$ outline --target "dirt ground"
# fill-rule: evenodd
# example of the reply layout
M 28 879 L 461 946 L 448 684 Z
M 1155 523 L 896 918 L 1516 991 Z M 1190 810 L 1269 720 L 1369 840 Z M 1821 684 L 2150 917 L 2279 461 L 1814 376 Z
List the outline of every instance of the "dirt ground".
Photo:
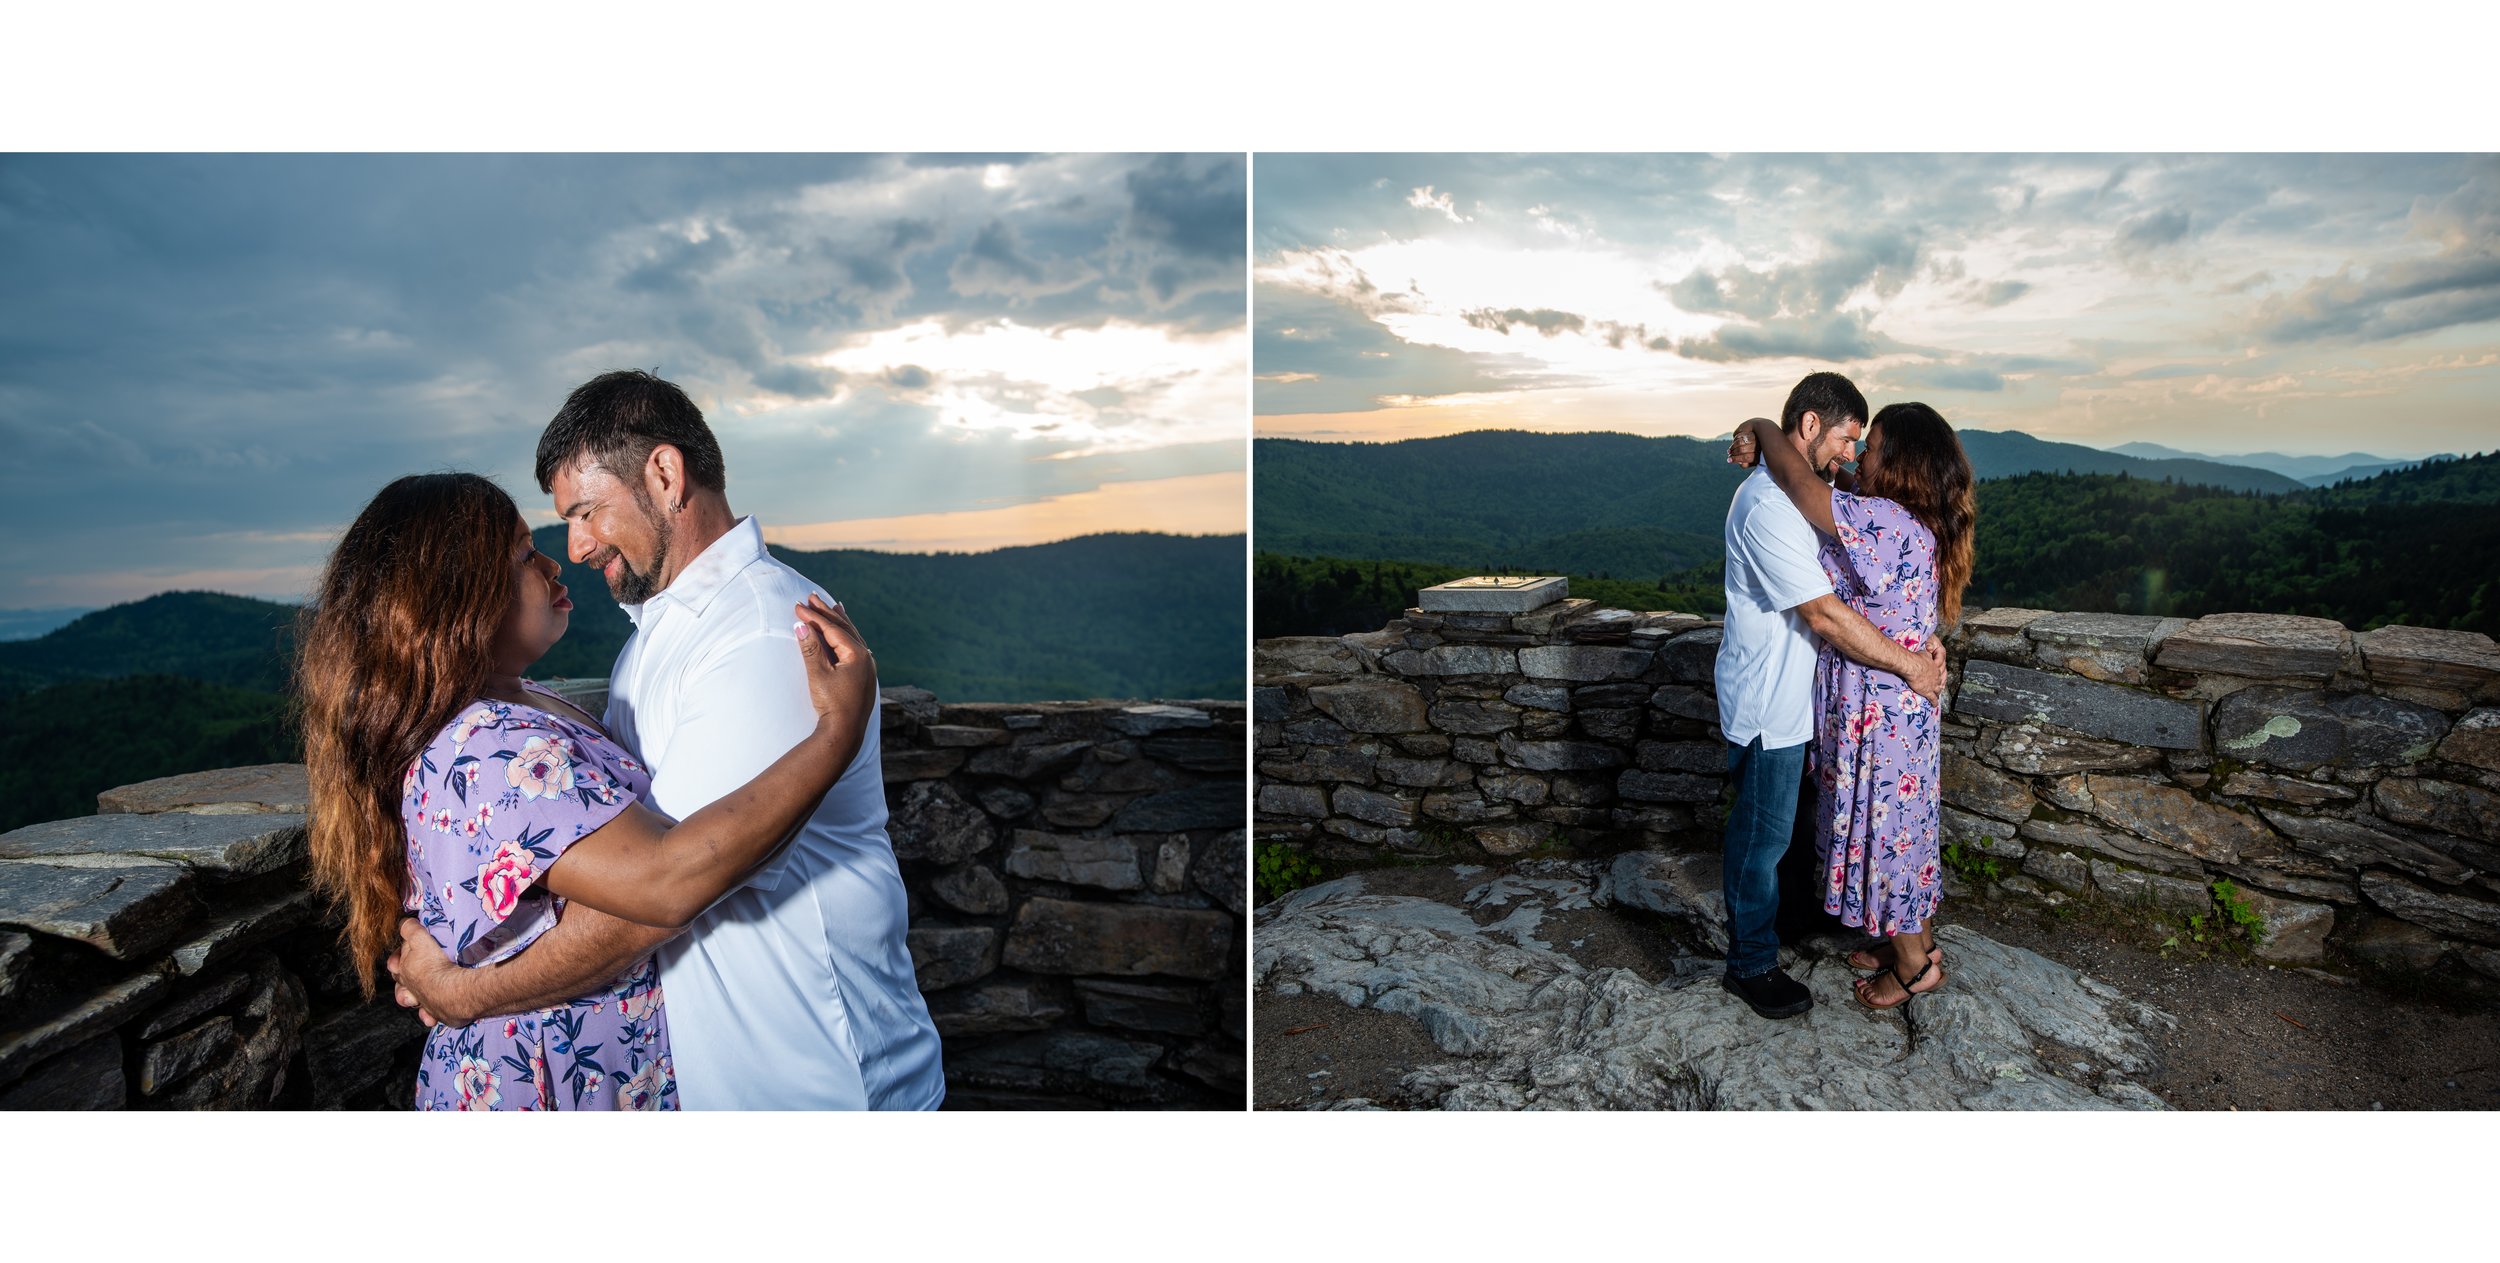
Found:
M 1944 915 L 2004 943 L 2021 946 L 2102 980 L 2179 1018 L 2178 1030 L 2163 1039 L 2164 1069 L 2139 1081 L 2179 1109 L 2364 1110 L 2475 1110 L 2500 1108 L 2500 1013 L 2463 1011 L 2395 995 L 2363 982 L 2319 971 L 2277 966 L 2220 955 L 2201 960 L 2168 959 L 2108 929 L 2081 926 L 2011 904 L 1967 900 Z
M 2500 1013 L 2460 1011 L 2319 971 L 2273 966 L 2221 953 L 2194 960 L 2139 945 L 2125 928 L 2092 926 L 2007 901 L 1963 900 L 1946 907 L 1943 918 L 2077 969 L 2178 1017 L 2178 1030 L 2162 1039 L 2163 1068 L 2137 1080 L 2176 1108 L 2198 1110 L 2474 1110 L 2500 1108 Z M 1416 1066 L 1449 1061 L 1415 1021 L 1312 996 L 1278 997 L 1261 992 L 1255 999 L 1252 1049 L 1255 1108 L 1318 1108 L 1355 1097 L 1394 1107 L 1405 1101 L 1397 1081 Z M 1653 982 L 1667 975 L 1681 951 L 1652 917 L 1600 908 L 1546 917 L 1536 934 L 1585 964 L 1627 967 Z M 1450 898 L 1471 880 L 1439 867 L 1367 872 L 1371 891 Z

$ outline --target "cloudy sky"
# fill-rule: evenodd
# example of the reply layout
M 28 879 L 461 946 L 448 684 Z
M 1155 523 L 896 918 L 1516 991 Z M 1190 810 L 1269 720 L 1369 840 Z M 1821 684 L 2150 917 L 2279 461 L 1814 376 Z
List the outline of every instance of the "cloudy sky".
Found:
M 2474 156 L 1498 156 L 1258 155 L 1253 235 L 1255 430 L 1260 436 L 1384 440 L 1493 428 L 1707 435 L 1777 409 L 1798 376 L 1824 368 L 1850 373 L 1875 404 L 1921 398 L 1958 423 L 2104 447 L 2142 440 L 2211 453 L 2423 455 L 2494 448 L 2500 415 L 2500 157 Z
M 538 522 L 554 520 L 530 473 L 536 435 L 573 385 L 608 368 L 650 368 L 688 388 L 724 443 L 732 507 L 763 519 L 769 539 L 802 547 L 984 549 L 1108 530 L 1242 531 L 1248 340 L 1242 282 L 1246 178 L 1240 156 L 865 157 L 0 156 L 0 608 L 99 605 L 181 587 L 300 599 L 337 534 L 380 485 L 403 473 L 456 468 L 495 474 Z

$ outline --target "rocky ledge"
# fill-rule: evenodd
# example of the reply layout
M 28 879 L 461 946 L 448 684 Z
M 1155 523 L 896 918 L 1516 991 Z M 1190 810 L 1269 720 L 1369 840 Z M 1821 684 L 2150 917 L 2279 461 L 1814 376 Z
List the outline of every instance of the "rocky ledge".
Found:
M 1325 1100 L 1326 1108 L 1565 1109 L 2166 1109 L 2138 1080 L 2157 1070 L 2156 1035 L 2176 1019 L 2039 955 L 1948 924 L 1938 935 L 1952 971 L 1948 987 L 1893 1012 L 1869 1012 L 1854 1004 L 1844 953 L 1858 942 L 1819 938 L 1783 952 L 1787 968 L 1813 991 L 1816 1007 L 1803 1017 L 1775 1022 L 1758 1018 L 1718 985 L 1724 916 L 1716 857 L 1641 850 L 1599 860 L 1530 860 L 1495 869 L 1472 865 L 1359 874 L 1305 889 L 1256 910 L 1252 970 L 1259 997 L 1313 995 L 1416 1020 L 1445 1059 L 1405 1070 L 1394 1099 Z

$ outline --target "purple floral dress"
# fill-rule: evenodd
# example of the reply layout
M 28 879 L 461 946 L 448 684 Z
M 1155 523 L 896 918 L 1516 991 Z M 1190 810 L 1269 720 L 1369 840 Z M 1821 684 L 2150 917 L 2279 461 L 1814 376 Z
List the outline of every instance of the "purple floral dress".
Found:
M 536 880 L 567 847 L 611 819 L 648 791 L 648 772 L 598 730 L 549 710 L 483 699 L 465 709 L 408 768 L 402 788 L 411 891 L 407 906 L 456 962 L 472 967 L 502 960 L 523 950 L 560 919 L 565 904 Z M 467 1027 L 436 1026 L 429 1035 L 417 1076 L 416 1105 L 421 1110 L 657 1110 L 678 1108 L 656 960 L 646 959 L 613 984 L 552 1009 L 482 1019 Z
M 1885 935 L 1915 933 L 1924 927 L 1941 897 L 1939 838 L 1939 735 L 1936 708 L 1893 673 L 1864 667 L 1825 645 L 1818 651 L 1815 690 L 1819 825 L 1825 869 L 1824 908 L 1847 924 Z M 1837 538 L 1823 539 L 1820 560 L 1838 595 L 1903 648 L 1923 652 L 1937 631 L 1936 552 L 1934 535 L 1894 501 L 1836 491 L 1832 492 Z

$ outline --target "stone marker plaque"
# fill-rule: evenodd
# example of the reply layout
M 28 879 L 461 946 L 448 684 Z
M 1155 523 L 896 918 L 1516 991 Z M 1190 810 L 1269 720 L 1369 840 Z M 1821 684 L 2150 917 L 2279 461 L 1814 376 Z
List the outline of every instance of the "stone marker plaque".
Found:
M 1518 614 L 1530 612 L 1568 596 L 1568 580 L 1562 577 L 1518 577 L 1474 576 L 1422 589 L 1419 594 L 1419 608 L 1430 611 Z

